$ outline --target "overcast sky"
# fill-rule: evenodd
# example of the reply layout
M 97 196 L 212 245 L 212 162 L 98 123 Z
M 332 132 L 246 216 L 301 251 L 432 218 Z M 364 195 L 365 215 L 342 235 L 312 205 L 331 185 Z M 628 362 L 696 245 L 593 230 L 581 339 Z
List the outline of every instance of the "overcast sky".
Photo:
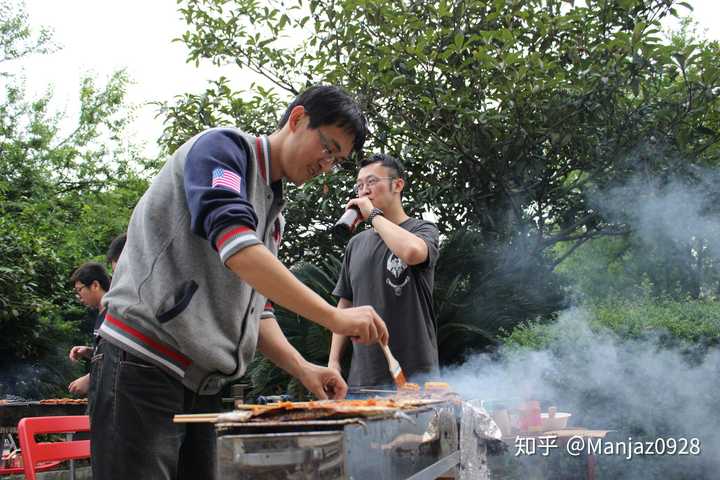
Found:
M 134 84 L 129 88 L 128 99 L 132 104 L 141 105 L 153 100 L 169 100 L 182 93 L 202 91 L 208 80 L 224 74 L 232 80 L 234 85 L 249 84 L 252 77 L 229 68 L 222 72 L 210 66 L 197 67 L 185 63 L 187 52 L 183 43 L 171 41 L 183 33 L 185 25 L 177 11 L 177 0 L 25 0 L 31 26 L 45 25 L 54 30 L 54 39 L 63 48 L 52 55 L 32 58 L 22 63 L 30 96 L 40 95 L 52 84 L 54 91 L 54 107 L 73 115 L 76 111 L 80 77 L 90 73 L 103 83 L 113 71 L 126 68 Z M 695 9 L 693 14 L 708 38 L 720 40 L 720 0 L 687 0 Z M 135 140 L 146 144 L 146 152 L 153 155 L 157 150 L 154 144 L 161 132 L 161 122 L 154 118 L 154 111 L 150 106 L 141 109 L 133 126 Z

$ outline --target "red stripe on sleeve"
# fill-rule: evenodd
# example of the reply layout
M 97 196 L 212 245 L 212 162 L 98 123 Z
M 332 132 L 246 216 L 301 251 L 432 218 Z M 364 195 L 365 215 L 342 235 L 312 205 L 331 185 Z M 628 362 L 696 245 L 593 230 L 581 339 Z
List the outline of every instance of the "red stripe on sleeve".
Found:
M 218 239 L 216 246 L 219 251 L 229 238 L 239 234 L 249 232 L 254 230 L 248 227 L 243 226 L 239 227 L 233 229 Z

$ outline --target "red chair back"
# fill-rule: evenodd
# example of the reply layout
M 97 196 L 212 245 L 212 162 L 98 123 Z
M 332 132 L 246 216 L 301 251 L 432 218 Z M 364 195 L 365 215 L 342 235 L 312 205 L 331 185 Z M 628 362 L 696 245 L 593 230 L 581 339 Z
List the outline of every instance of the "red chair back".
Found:
M 89 416 L 52 416 L 50 417 L 35 417 L 23 418 L 18 425 L 18 434 L 23 461 L 24 472 L 27 480 L 36 480 L 37 463 L 49 461 L 60 461 L 81 459 L 90 457 L 90 440 L 61 441 L 57 442 L 36 442 L 35 435 L 41 434 L 55 434 L 73 432 L 89 432 Z

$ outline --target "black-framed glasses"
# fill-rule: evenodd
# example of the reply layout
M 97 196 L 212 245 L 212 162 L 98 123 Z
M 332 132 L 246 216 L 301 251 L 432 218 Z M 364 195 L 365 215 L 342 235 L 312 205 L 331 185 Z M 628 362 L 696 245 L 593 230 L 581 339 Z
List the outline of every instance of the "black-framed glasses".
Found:
M 353 190 L 356 195 L 366 187 L 370 188 L 372 187 L 382 180 L 392 180 L 398 177 L 394 176 L 384 177 L 379 177 L 371 175 L 366 178 L 364 182 L 362 181 L 357 182 L 353 187 Z
M 82 285 L 79 287 L 74 288 L 74 291 L 76 296 L 80 296 L 81 293 L 83 289 L 89 289 L 89 287 L 85 285 Z
M 337 172 L 342 169 L 341 163 L 343 160 L 342 158 L 338 158 L 336 153 L 334 153 L 331 144 L 331 140 L 318 128 L 316 129 L 325 157 L 322 161 L 329 162 L 332 172 Z

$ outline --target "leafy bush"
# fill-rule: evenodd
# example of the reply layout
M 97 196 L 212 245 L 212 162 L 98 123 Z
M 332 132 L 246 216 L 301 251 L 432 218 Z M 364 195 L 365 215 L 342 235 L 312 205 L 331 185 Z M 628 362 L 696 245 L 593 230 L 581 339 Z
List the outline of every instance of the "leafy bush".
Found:
M 590 315 L 589 322 L 593 329 L 606 328 L 625 339 L 640 339 L 652 336 L 658 337 L 665 346 L 693 345 L 697 348 L 703 349 L 720 343 L 720 302 L 696 300 L 681 301 L 666 299 L 655 299 L 647 297 L 642 299 L 607 299 L 587 306 Z M 553 328 L 549 322 L 529 321 L 504 334 L 504 339 L 508 347 L 526 347 L 536 349 L 547 347 L 557 340 L 558 330 Z

